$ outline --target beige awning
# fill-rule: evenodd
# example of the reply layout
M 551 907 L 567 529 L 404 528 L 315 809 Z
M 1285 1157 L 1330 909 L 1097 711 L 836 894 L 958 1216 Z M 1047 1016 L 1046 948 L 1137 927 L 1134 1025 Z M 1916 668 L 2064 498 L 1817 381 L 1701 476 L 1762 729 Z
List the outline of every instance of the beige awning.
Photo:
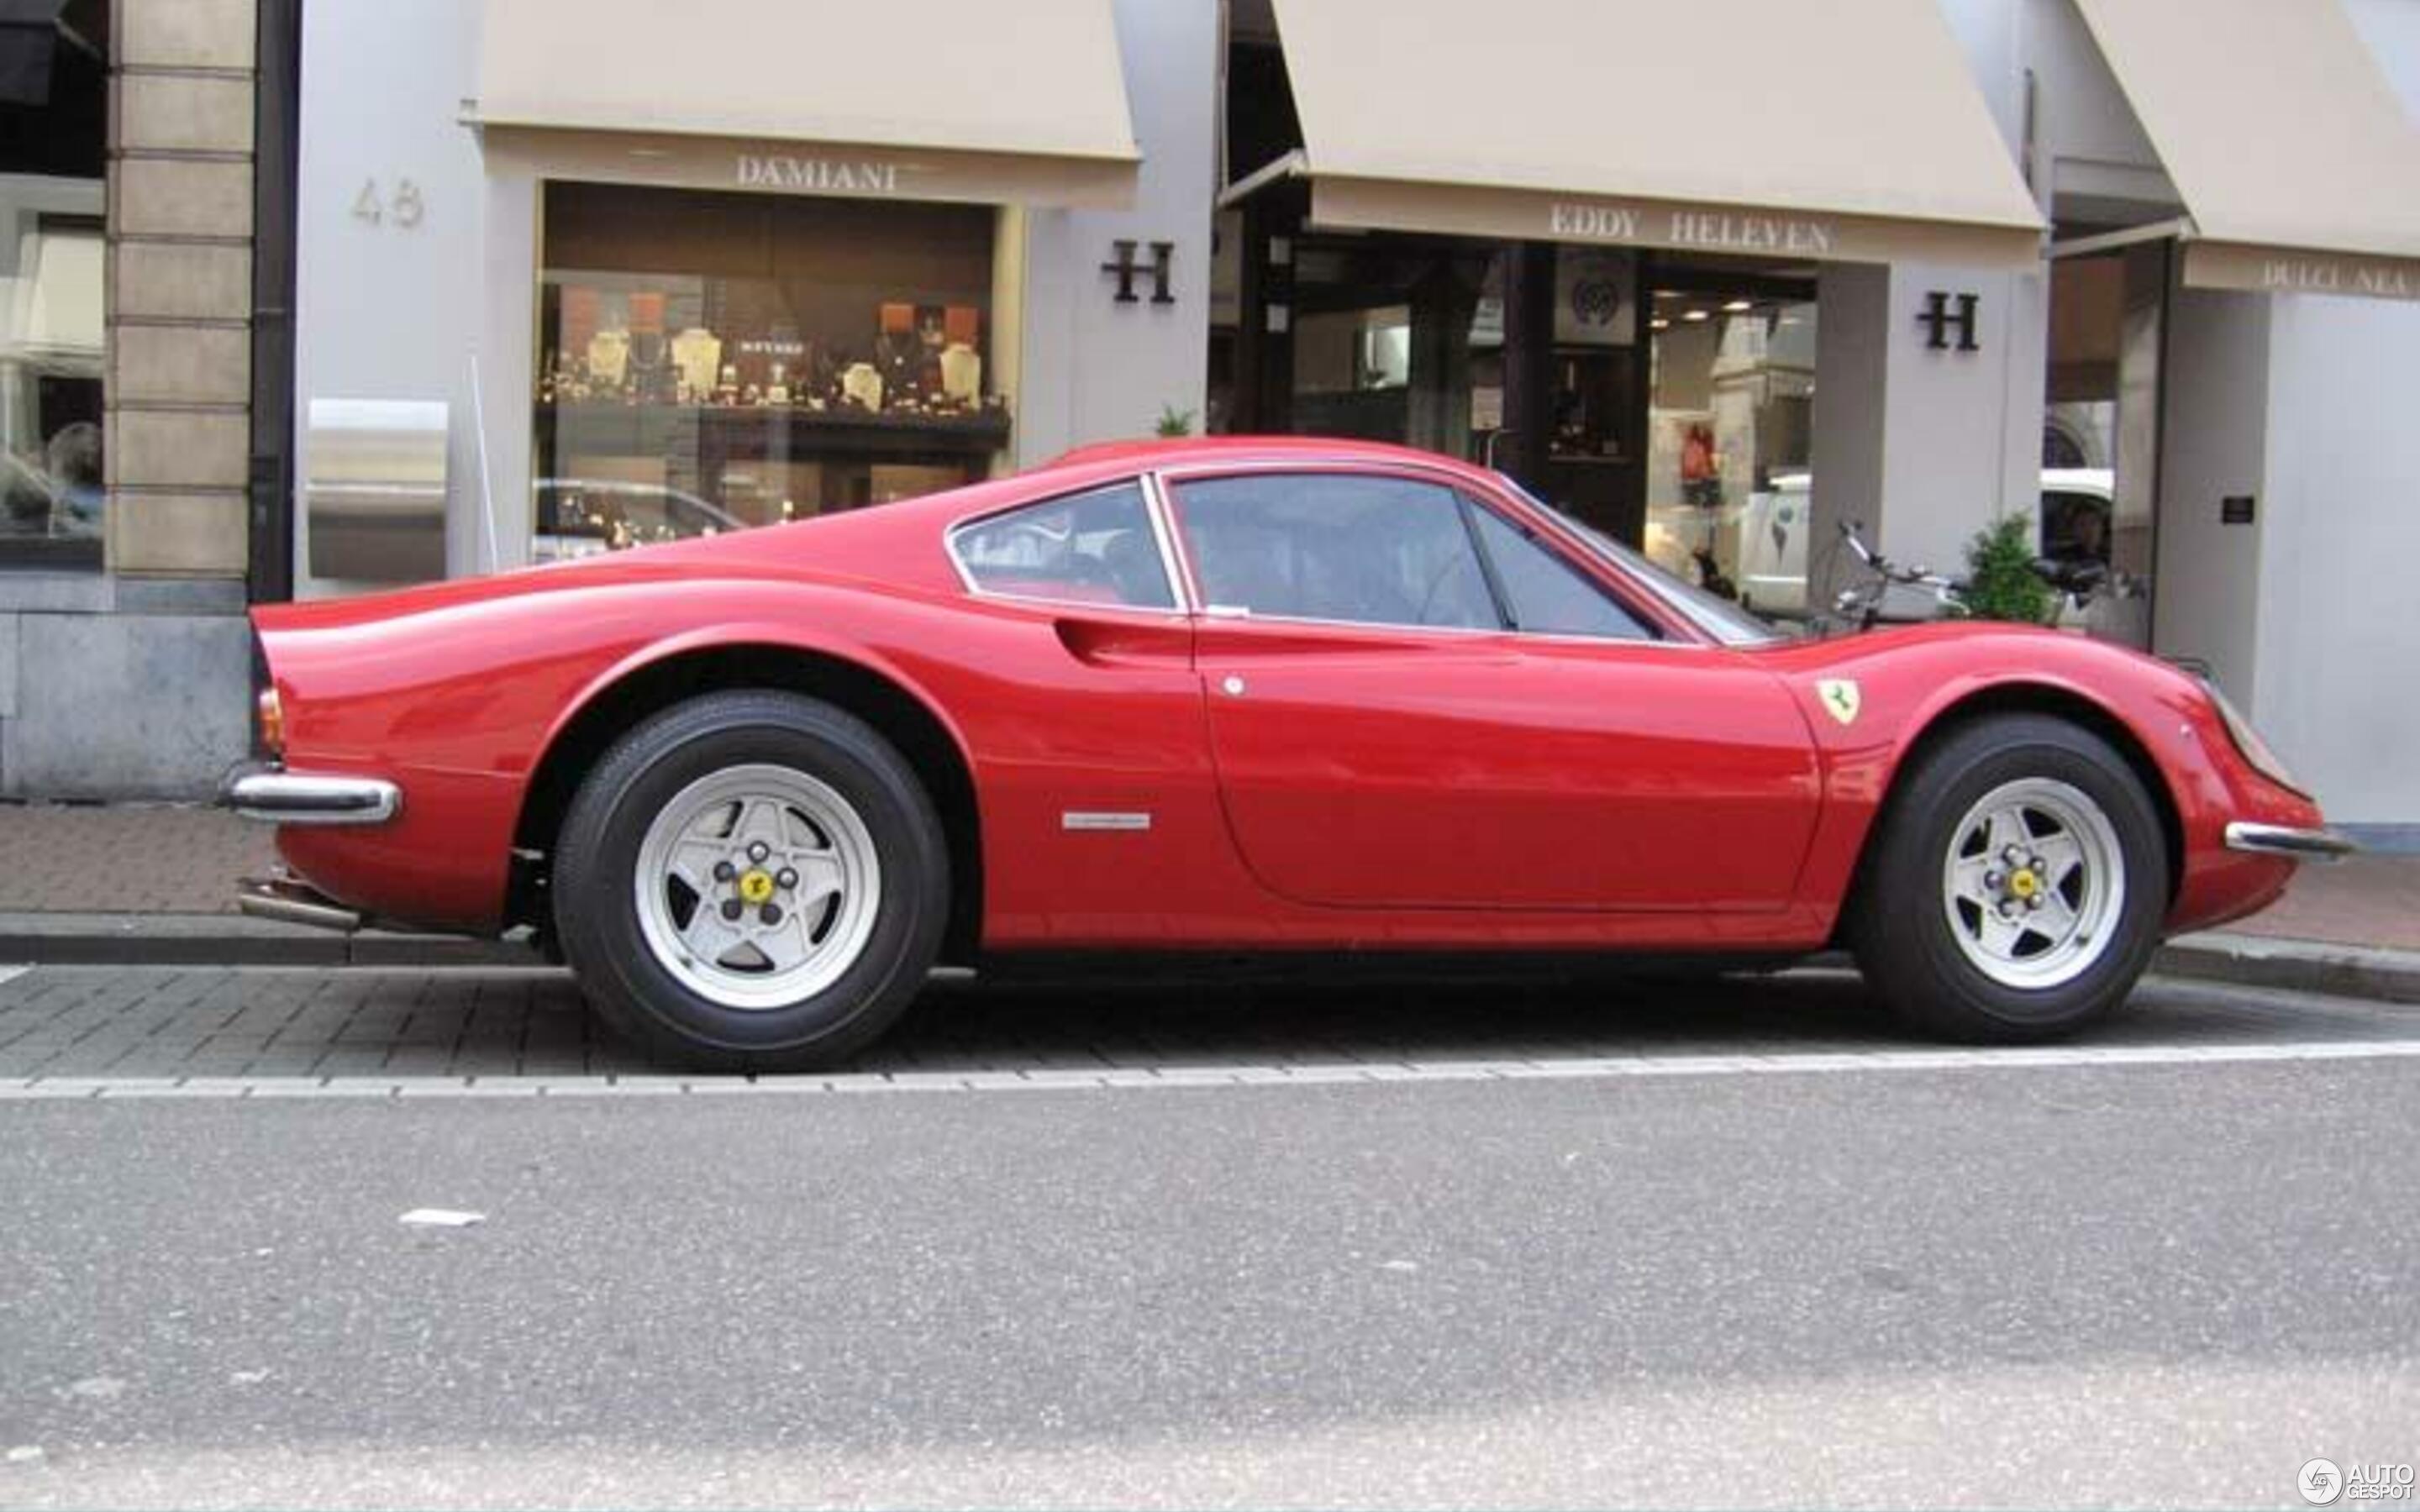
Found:
M 470 112 L 490 156 L 518 161 L 549 176 L 768 192 L 1117 208 L 1131 204 L 1139 163 L 1109 0 L 865 0 L 850 5 L 714 0 L 487 0 L 479 94 Z
M 1279 29 L 1301 123 L 1314 224 L 1825 259 L 2035 267 L 2040 256 L 2041 218 L 1933 0 L 1495 0 L 1475 8 L 1465 0 L 1276 0 Z
M 2080 0 L 2086 22 L 2183 201 L 2195 232 L 2185 244 L 2183 282 L 2206 287 L 2297 290 L 2420 300 L 2420 134 L 2337 0 Z

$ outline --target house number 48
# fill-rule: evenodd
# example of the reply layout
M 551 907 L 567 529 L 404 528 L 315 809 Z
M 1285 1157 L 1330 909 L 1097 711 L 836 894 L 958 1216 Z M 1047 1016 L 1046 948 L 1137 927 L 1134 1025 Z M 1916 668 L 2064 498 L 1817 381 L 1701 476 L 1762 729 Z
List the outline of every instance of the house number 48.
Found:
M 372 225 L 381 224 L 391 218 L 396 226 L 405 229 L 415 227 L 424 218 L 426 208 L 421 190 L 414 181 L 407 177 L 396 179 L 392 197 L 382 196 L 378 179 L 374 177 L 365 180 L 353 205 L 351 212 L 354 217 Z

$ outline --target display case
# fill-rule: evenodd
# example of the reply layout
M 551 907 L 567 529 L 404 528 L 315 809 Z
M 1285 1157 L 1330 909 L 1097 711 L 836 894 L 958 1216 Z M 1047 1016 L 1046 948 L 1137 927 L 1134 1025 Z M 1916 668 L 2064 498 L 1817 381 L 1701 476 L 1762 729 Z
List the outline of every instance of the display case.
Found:
M 547 191 L 545 260 L 539 285 L 533 471 L 536 554 L 541 560 L 783 521 L 936 491 L 986 476 L 1008 443 L 1012 422 L 990 363 L 995 214 L 990 208 L 728 194 L 558 183 Z

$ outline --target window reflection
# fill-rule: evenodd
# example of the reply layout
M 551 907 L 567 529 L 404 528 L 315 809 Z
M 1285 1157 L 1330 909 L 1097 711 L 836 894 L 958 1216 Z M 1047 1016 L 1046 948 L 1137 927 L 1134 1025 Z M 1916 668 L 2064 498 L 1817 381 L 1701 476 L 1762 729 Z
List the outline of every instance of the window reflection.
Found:
M 1793 617 L 1804 614 L 1810 538 L 1811 446 L 1818 323 L 1815 301 L 1771 287 L 1663 286 L 1652 293 L 1646 552 L 1667 571 L 1761 613 Z
M 755 527 L 933 492 L 986 476 L 1008 440 L 1010 418 L 992 348 L 997 209 L 988 207 L 697 193 L 558 182 L 548 187 L 535 402 L 535 553 L 543 559 Z
M 1007 595 L 1157 609 L 1174 609 L 1175 600 L 1141 492 L 1136 485 L 1125 484 L 1065 499 L 1047 501 L 997 517 L 958 532 L 951 543 L 960 563 L 977 588 Z

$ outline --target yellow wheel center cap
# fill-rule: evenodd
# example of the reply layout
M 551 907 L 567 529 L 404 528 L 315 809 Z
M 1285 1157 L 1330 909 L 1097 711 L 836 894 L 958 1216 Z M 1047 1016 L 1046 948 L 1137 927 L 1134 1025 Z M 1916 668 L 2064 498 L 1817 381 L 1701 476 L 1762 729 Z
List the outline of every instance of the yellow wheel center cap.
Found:
M 742 902 L 752 905 L 764 903 L 771 899 L 775 889 L 775 879 L 762 869 L 750 870 L 738 879 L 737 889 Z
M 2009 878 L 2009 890 L 2014 897 L 2022 901 L 2029 899 L 2035 895 L 2040 887 L 2039 880 L 2030 870 L 2018 870 Z

